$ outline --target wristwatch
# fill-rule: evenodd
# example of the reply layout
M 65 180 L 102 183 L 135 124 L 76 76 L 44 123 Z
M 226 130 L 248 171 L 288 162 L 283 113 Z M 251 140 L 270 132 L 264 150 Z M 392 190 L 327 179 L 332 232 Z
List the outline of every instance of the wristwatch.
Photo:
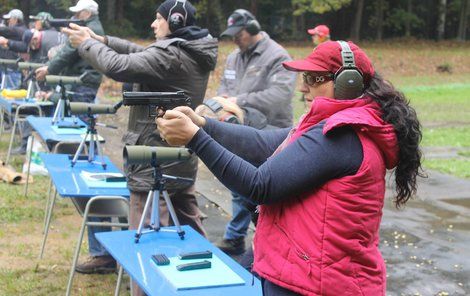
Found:
M 218 113 L 223 110 L 223 106 L 218 102 L 211 98 L 210 99 L 206 99 L 204 102 L 204 106 L 205 105 L 218 116 L 219 121 L 236 124 L 240 124 L 239 120 L 236 116 L 229 112 L 220 116 Z

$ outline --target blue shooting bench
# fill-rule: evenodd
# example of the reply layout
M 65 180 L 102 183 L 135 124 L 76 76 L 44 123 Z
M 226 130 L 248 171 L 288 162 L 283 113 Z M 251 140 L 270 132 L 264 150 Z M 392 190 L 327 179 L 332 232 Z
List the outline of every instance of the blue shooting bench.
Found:
M 120 173 L 120 171 L 105 155 L 104 160 L 107 166 L 105 170 L 101 164 L 79 161 L 72 168 L 71 163 L 71 157 L 66 154 L 54 154 L 40 153 L 40 156 L 45 166 L 56 189 L 55 195 L 48 196 L 45 221 L 44 236 L 39 257 L 42 258 L 44 251 L 55 201 L 58 193 L 63 198 L 70 198 L 83 218 L 82 224 L 78 239 L 70 272 L 66 295 L 70 295 L 76 265 L 78 260 L 81 244 L 86 226 L 91 226 L 128 227 L 128 223 L 98 222 L 91 222 L 87 221 L 89 217 L 95 217 L 128 218 L 129 208 L 129 204 L 128 199 L 130 195 L 129 191 L 126 186 L 122 188 L 104 187 L 89 187 L 82 178 L 81 173 L 84 171 L 92 173 Z M 121 283 L 122 271 L 119 272 L 118 282 Z
M 161 231 L 147 233 L 141 237 L 138 243 L 134 242 L 136 231 L 132 230 L 126 231 L 97 233 L 96 236 L 100 242 L 124 269 L 130 276 L 144 291 L 148 296 L 158 296 L 162 295 L 169 296 L 258 296 L 262 295 L 261 282 L 235 261 L 212 244 L 206 239 L 190 227 L 186 225 L 182 227 L 185 232 L 185 236 L 184 241 L 180 239 L 176 232 L 166 232 L 165 229 L 177 229 L 174 227 L 162 227 Z M 209 250 L 223 262 L 244 281 L 243 285 L 224 286 L 205 288 L 203 287 L 191 289 L 178 290 L 166 279 L 164 274 L 159 271 L 151 256 L 157 254 L 164 254 L 168 257 L 174 257 L 184 252 L 204 251 Z M 213 277 L 222 276 L 224 274 L 214 274 Z

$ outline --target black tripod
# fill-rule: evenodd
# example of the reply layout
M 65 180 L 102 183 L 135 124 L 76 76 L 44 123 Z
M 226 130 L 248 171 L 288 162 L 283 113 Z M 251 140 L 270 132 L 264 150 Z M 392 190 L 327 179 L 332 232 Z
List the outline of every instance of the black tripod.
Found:
M 99 137 L 96 129 L 96 125 L 97 125 L 95 116 L 92 113 L 90 109 L 87 115 L 89 119 L 89 123 L 87 131 L 78 148 L 72 160 L 71 164 L 72 168 L 76 163 L 85 146 L 87 139 L 89 139 L 89 150 L 87 162 L 91 163 L 97 163 L 102 165 L 104 170 L 106 170 L 106 164 L 104 160 L 102 148 L 100 145 Z M 101 158 L 101 162 L 95 161 L 97 155 Z M 95 147 L 97 151 L 95 153 Z
M 152 152 L 152 159 L 151 164 L 153 168 L 153 174 L 154 182 L 148 196 L 135 237 L 135 243 L 138 243 L 142 235 L 148 233 L 155 231 L 176 232 L 183 241 L 185 233 L 182 229 L 165 186 L 166 180 L 170 179 L 172 180 L 188 182 L 193 182 L 193 179 L 166 175 L 162 174 L 160 168 L 157 164 L 157 157 L 155 152 Z M 160 225 L 159 202 L 160 194 L 162 194 L 173 221 L 176 227 L 176 230 L 162 229 Z M 150 208 L 150 203 L 152 203 L 150 222 L 147 230 L 143 230 L 146 217 Z
M 62 82 L 62 80 L 59 84 L 60 92 L 61 92 L 61 96 L 57 104 L 52 120 L 52 125 L 56 124 L 59 121 L 64 121 L 64 118 L 67 112 L 67 105 L 69 100 L 68 99 L 66 93 L 66 89 Z M 76 123 L 76 120 L 74 120 L 74 123 Z

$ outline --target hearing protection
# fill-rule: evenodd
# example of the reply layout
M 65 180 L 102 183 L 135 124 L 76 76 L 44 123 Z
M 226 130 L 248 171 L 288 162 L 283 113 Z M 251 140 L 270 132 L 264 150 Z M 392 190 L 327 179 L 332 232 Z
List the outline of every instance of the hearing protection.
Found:
M 188 13 L 186 9 L 186 0 L 176 0 L 174 6 L 170 9 L 169 14 L 168 20 L 169 28 L 171 32 L 175 32 L 177 30 L 186 26 L 187 17 Z M 178 6 L 179 4 L 183 8 L 184 14 L 184 15 L 179 12 L 174 11 Z
M 341 47 L 342 66 L 334 75 L 334 94 L 336 99 L 353 99 L 359 97 L 363 94 L 364 86 L 363 75 L 356 66 L 355 63 L 354 55 L 348 43 L 344 41 L 337 41 Z
M 245 26 L 244 28 L 249 34 L 253 36 L 258 34 L 261 30 L 261 27 L 259 23 L 256 19 L 253 14 L 248 11 L 244 9 L 238 9 L 233 13 L 237 13 L 241 15 L 244 19 Z

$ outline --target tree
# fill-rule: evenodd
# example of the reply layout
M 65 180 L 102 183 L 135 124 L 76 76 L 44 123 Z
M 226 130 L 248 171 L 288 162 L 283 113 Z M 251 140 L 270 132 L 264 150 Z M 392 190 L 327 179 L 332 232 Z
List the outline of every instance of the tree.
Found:
M 447 0 L 439 0 L 438 13 L 437 32 L 437 40 L 439 41 L 443 39 L 445 34 L 445 28 L 446 12 Z
M 310 11 L 315 13 L 322 14 L 331 11 L 335 11 L 340 9 L 350 4 L 352 0 L 292 0 L 293 5 L 295 8 L 294 15 L 300 15 Z
M 106 21 L 109 22 L 113 22 L 116 18 L 116 0 L 107 0 L 106 7 Z
M 350 36 L 352 40 L 359 41 L 360 39 L 360 33 L 364 4 L 364 0 L 357 0 L 356 3 L 356 8 L 355 15 L 352 26 L 351 27 L 351 31 Z
M 411 35 L 411 21 L 410 17 L 408 17 L 405 22 L 405 35 L 406 37 L 410 37 Z M 412 0 L 407 0 L 407 12 L 408 16 L 409 16 L 413 15 L 412 10 Z
M 461 41 L 465 41 L 466 39 L 466 35 L 468 24 L 468 18 L 470 6 L 470 0 L 461 0 L 461 5 L 458 30 L 457 36 L 457 40 Z
M 371 22 L 373 26 L 374 24 L 376 28 L 376 39 L 380 41 L 382 40 L 383 33 L 384 17 L 384 12 L 386 7 L 386 3 L 385 0 L 378 0 L 376 1 L 375 2 L 375 17 L 374 17 Z

